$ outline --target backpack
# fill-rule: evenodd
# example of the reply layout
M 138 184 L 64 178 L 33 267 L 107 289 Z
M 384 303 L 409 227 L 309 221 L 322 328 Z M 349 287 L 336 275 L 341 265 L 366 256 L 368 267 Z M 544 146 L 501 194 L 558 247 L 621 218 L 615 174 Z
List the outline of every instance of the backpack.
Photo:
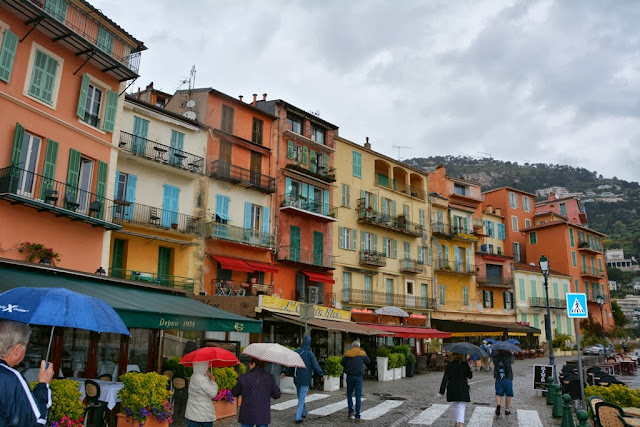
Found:
M 503 362 L 501 360 L 497 365 L 497 370 L 499 378 L 500 379 L 504 379 L 506 375 L 506 368 Z

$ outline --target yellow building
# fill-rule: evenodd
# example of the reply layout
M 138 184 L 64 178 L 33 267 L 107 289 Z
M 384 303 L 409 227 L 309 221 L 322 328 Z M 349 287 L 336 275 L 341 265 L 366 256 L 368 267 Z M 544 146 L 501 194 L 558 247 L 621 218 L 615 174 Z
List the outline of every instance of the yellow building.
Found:
M 111 163 L 117 165 L 109 179 L 114 197 L 114 222 L 121 224 L 123 228 L 111 233 L 108 275 L 196 292 L 201 289 L 204 257 L 202 233 L 204 224 L 206 204 L 205 152 L 208 132 L 199 123 L 127 95 L 121 117 L 117 156 Z
M 368 142 L 363 147 L 338 136 L 336 143 L 335 167 L 336 171 L 336 189 L 333 204 L 338 207 L 337 214 L 338 223 L 333 227 L 336 283 L 334 287 L 339 308 L 374 309 L 385 306 L 395 306 L 417 315 L 425 315 L 427 320 L 433 307 L 432 270 L 431 262 L 432 256 L 428 234 L 427 178 L 426 174 L 374 151 Z

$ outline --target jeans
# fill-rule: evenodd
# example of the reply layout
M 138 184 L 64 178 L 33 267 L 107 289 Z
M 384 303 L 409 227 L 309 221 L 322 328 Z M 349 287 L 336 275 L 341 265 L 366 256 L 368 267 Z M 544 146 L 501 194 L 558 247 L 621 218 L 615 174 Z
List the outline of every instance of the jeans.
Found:
M 296 386 L 297 392 L 298 403 L 295 418 L 295 420 L 301 420 L 307 413 L 305 399 L 307 394 L 309 390 L 309 386 Z
M 268 427 L 268 424 L 241 424 L 241 427 Z
M 348 410 L 349 414 L 353 414 L 354 412 L 352 397 L 355 391 L 355 418 L 360 420 L 361 401 L 363 381 L 363 376 L 347 376 L 347 394 Z
M 464 423 L 465 417 L 465 412 L 466 402 L 459 402 L 455 401 L 457 402 L 453 402 L 453 407 L 455 422 L 458 423 Z
M 199 422 L 193 421 L 186 419 L 187 423 L 187 427 L 213 427 L 213 422 Z

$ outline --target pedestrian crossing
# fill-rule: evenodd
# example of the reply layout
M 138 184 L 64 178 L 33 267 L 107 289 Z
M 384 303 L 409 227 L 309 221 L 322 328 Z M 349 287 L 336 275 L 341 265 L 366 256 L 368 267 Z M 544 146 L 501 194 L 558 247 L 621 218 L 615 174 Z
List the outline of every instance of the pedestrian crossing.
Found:
M 444 418 L 452 418 L 453 414 L 452 405 L 448 404 L 435 403 L 417 414 L 413 413 L 404 421 L 410 425 L 419 425 L 423 426 L 440 425 Z M 400 407 L 406 402 L 402 400 L 383 400 L 377 403 L 371 399 L 362 398 L 362 405 L 361 418 L 367 421 L 380 419 L 395 409 Z M 468 403 L 467 410 L 467 418 L 471 412 L 467 427 L 488 427 L 493 425 L 495 418 L 495 408 L 490 406 L 479 406 L 471 407 Z M 519 409 L 510 415 L 513 424 L 517 423 L 517 427 L 543 427 L 539 414 L 536 410 Z M 345 414 L 348 406 L 346 400 L 343 396 L 339 401 L 325 404 L 308 412 L 308 414 L 323 417 L 332 415 L 340 412 Z M 297 398 L 271 405 L 271 410 L 282 411 L 297 407 Z M 315 393 L 306 396 L 305 402 L 308 404 L 313 402 L 325 403 L 324 399 L 331 397 L 329 394 Z M 502 418 L 506 417 L 503 412 Z

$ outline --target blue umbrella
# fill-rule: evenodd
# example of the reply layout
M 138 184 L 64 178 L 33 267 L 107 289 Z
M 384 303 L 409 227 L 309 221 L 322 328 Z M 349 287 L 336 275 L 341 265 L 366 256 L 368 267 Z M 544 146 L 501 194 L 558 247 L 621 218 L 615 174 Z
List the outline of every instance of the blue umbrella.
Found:
M 519 346 L 520 344 L 520 342 L 516 339 L 508 339 L 507 342 L 514 344 Z
M 507 341 L 497 341 L 491 346 L 492 352 L 497 351 L 504 350 L 502 351 L 517 352 L 521 352 L 522 350 L 516 345 Z
M 97 332 L 114 333 L 130 335 L 129 331 L 120 317 L 109 305 L 100 299 L 71 291 L 65 288 L 41 288 L 21 287 L 12 289 L 0 294 L 0 318 L 30 324 L 52 326 L 51 337 L 55 327 L 65 327 L 89 330 Z M 51 339 L 46 355 L 48 360 L 51 343 Z
M 483 340 L 490 344 L 492 344 L 496 342 L 495 340 L 490 338 L 485 338 L 487 339 Z

